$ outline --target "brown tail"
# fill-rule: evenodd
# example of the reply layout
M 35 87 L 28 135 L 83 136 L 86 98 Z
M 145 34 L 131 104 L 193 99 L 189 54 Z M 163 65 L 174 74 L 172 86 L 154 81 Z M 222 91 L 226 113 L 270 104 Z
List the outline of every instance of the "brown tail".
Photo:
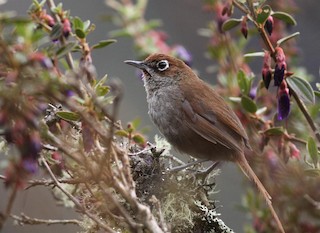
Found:
M 245 175 L 251 180 L 255 183 L 258 189 L 261 193 L 265 199 L 270 210 L 276 222 L 281 233 L 285 233 L 284 229 L 280 220 L 272 205 L 271 198 L 271 197 L 265 188 L 263 184 L 262 184 L 257 176 L 248 163 L 243 153 L 238 160 L 237 162 L 239 166 Z

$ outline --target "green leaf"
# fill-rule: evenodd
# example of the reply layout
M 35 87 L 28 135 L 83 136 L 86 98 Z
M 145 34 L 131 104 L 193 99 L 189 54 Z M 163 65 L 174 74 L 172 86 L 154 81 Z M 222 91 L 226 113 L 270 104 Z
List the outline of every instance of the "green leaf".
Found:
M 81 29 L 77 28 L 76 30 L 75 28 L 75 33 L 78 38 L 83 39 L 86 37 L 86 33 Z
M 318 166 L 318 150 L 315 140 L 311 137 L 310 136 L 307 142 L 307 150 L 312 160 L 315 167 L 316 169 Z
M 65 111 L 60 111 L 56 112 L 56 115 L 62 119 L 66 120 L 67 121 L 79 121 L 80 119 L 80 118 L 79 114 L 73 112 Z
M 89 20 L 87 20 L 83 22 L 83 28 L 82 29 L 86 32 L 90 29 L 91 25 L 91 21 Z
M 320 92 L 318 91 L 314 91 L 315 97 L 316 95 L 319 99 L 320 97 Z
M 133 135 L 132 139 L 135 143 L 140 144 L 144 144 L 145 143 L 145 139 L 142 135 L 138 134 L 134 134 L 136 135 Z
M 99 86 L 96 88 L 96 92 L 97 96 L 104 96 L 108 93 L 110 89 L 109 86 Z
M 265 53 L 266 52 L 254 52 L 252 53 L 248 53 L 244 54 L 244 57 L 264 57 Z
M 315 101 L 315 97 L 314 92 L 310 84 L 310 83 L 303 79 L 298 77 L 293 76 L 286 79 L 286 80 L 290 88 L 293 89 L 302 100 L 310 103 L 314 103 Z
M 247 112 L 254 113 L 257 111 L 257 107 L 254 101 L 249 97 L 245 95 L 243 95 L 241 99 L 241 102 L 242 106 Z
M 112 39 L 108 39 L 110 40 L 103 40 L 99 42 L 99 43 L 92 46 L 92 49 L 99 49 L 107 46 L 111 44 L 116 42 L 118 40 Z
M 274 128 L 270 128 L 264 131 L 263 134 L 265 134 L 267 136 L 279 136 L 283 135 L 285 131 L 283 127 L 272 127 Z
M 241 103 L 241 98 L 239 97 L 229 97 L 229 100 L 235 103 Z
M 243 70 L 239 70 L 238 75 L 237 73 L 237 78 L 238 84 L 240 88 L 242 94 L 247 95 L 249 94 L 250 86 L 250 82 Z
M 141 119 L 137 117 L 136 119 L 135 117 L 135 119 L 131 121 L 132 128 L 137 129 L 141 123 Z
M 304 171 L 307 176 L 312 177 L 319 177 L 320 175 L 320 170 L 318 169 L 307 169 Z
M 114 133 L 118 136 L 123 137 L 128 137 L 129 135 L 127 131 L 123 130 L 118 130 Z
M 288 40 L 293 38 L 301 34 L 299 33 L 301 32 L 297 32 L 295 33 L 294 33 L 290 35 L 278 40 L 277 42 L 277 46 L 281 46 L 280 45 Z
M 83 29 L 84 28 L 84 24 L 82 20 L 78 17 L 74 17 L 73 22 L 73 27 L 76 29 Z
M 257 22 L 262 25 L 264 25 L 264 24 L 267 19 L 271 14 L 272 11 L 270 6 L 266 5 L 266 7 L 265 5 L 257 15 Z
M 145 26 L 144 30 L 148 31 L 149 30 L 154 29 L 160 26 L 161 26 L 162 22 L 159 20 L 150 20 Z
M 267 107 L 261 107 L 263 108 L 259 108 L 256 112 L 256 115 L 260 115 L 266 112 L 267 111 Z
M 227 20 L 223 23 L 222 28 L 222 30 L 225 31 L 227 31 L 239 25 L 242 21 L 242 19 L 238 19 L 232 18 Z
M 78 42 L 68 42 L 65 46 L 61 47 L 56 53 L 56 56 L 59 58 L 61 58 L 66 55 L 66 54 L 70 52 L 76 47 L 77 43 Z
M 295 20 L 292 16 L 287 13 L 283 12 L 273 12 L 272 15 L 273 17 L 281 20 L 287 23 L 288 24 L 295 26 L 297 24 Z
M 63 31 L 62 25 L 60 23 L 56 23 L 52 28 L 51 33 L 50 31 L 50 36 L 51 40 L 56 41 L 54 40 L 58 40 L 62 35 Z

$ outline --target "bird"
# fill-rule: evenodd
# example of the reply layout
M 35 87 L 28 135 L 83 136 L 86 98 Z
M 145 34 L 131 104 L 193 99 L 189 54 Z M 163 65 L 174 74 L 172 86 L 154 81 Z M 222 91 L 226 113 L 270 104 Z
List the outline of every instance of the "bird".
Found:
M 266 189 L 250 166 L 245 156 L 245 149 L 251 149 L 248 136 L 238 117 L 232 109 L 220 95 L 207 83 L 198 77 L 189 66 L 179 59 L 169 55 L 157 53 L 149 55 L 144 61 L 126 60 L 125 63 L 142 70 L 144 86 L 147 93 L 148 113 L 154 123 L 169 143 L 179 151 L 199 159 L 205 159 L 215 161 L 229 161 L 237 163 L 246 176 L 255 183 L 265 200 L 272 214 L 281 233 L 285 232 L 281 222 L 277 214 L 272 205 L 271 197 Z

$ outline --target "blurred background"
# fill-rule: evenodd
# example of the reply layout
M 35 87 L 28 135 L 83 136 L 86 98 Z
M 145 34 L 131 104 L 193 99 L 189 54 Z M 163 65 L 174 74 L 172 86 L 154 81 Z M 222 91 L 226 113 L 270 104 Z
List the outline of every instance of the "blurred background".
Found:
M 214 15 L 204 12 L 201 1 L 185 0 L 176 1 L 169 0 L 149 1 L 146 14 L 146 19 L 159 19 L 163 22 L 161 28 L 169 35 L 168 44 L 183 44 L 192 55 L 193 59 L 193 68 L 197 70 L 202 78 L 214 85 L 215 77 L 207 72 L 207 67 L 214 63 L 204 56 L 209 39 L 199 36 L 198 29 L 206 27 L 209 21 L 214 19 Z M 131 38 L 117 38 L 118 42 L 104 49 L 93 51 L 93 62 L 100 77 L 108 73 L 109 79 L 118 78 L 124 83 L 125 93 L 121 108 L 120 117 L 123 124 L 137 117 L 141 118 L 141 127 L 149 127 L 148 136 L 149 140 L 153 141 L 154 135 L 158 133 L 147 115 L 147 107 L 144 88 L 142 82 L 137 76 L 135 70 L 123 63 L 124 60 L 137 58 L 133 48 L 133 44 Z M 320 1 L 314 0 L 306 0 L 302 1 L 296 1 L 300 10 L 295 14 L 295 18 L 298 23 L 296 27 L 292 28 L 292 32 L 298 31 L 301 33 L 297 40 L 298 47 L 301 49 L 298 64 L 307 68 L 308 73 L 312 74 L 316 80 L 320 81 L 319 75 L 320 51 L 320 32 L 319 28 L 320 16 L 319 12 Z M 241 202 L 241 196 L 244 191 L 243 182 L 245 178 L 234 164 L 223 164 L 221 174 L 217 179 L 217 193 L 214 198 L 220 201 L 217 205 L 218 211 L 222 213 L 222 218 L 228 226 L 237 232 L 243 232 L 243 224 L 251 220 L 238 209 Z M 51 194 L 47 189 L 39 187 L 20 192 L 14 206 L 14 214 L 24 213 L 29 216 L 43 218 L 62 219 L 77 218 L 75 210 L 57 206 Z M 117 28 L 107 18 L 114 12 L 106 6 L 104 1 L 96 0 L 62 0 L 65 10 L 71 10 L 71 15 L 78 16 L 84 20 L 88 19 L 96 25 L 95 31 L 88 37 L 89 43 L 93 44 L 101 40 L 110 38 L 108 32 Z M 81 229 L 69 225 L 63 226 L 15 226 L 12 221 L 7 221 L 2 232 L 6 233 L 41 232 L 76 232 Z M 20 15 L 27 15 L 27 10 L 32 1 L 8 0 L 6 4 L 0 6 L 1 12 L 6 10 L 15 11 Z M 0 208 L 2 212 L 5 207 L 9 193 L 0 183 Z M 259 61 L 251 67 L 255 71 L 260 71 L 262 62 Z M 253 41 L 253 47 L 257 41 Z M 258 51 L 260 46 L 256 46 Z M 0 169 L 2 175 L 4 171 Z

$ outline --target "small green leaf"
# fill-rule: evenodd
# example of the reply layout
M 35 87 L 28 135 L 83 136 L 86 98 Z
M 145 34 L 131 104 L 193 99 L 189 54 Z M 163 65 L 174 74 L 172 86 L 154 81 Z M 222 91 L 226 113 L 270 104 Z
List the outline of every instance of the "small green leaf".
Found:
M 79 121 L 80 119 L 80 118 L 79 114 L 73 112 L 63 111 L 59 111 L 55 114 L 62 119 L 66 120 L 67 121 Z
M 131 124 L 134 129 L 137 129 L 141 123 L 141 119 L 137 117 L 136 119 L 135 117 L 135 119 L 131 121 Z
M 304 171 L 307 176 L 312 177 L 319 177 L 320 175 L 320 170 L 318 169 L 308 169 Z
M 96 92 L 97 96 L 105 96 L 109 91 L 110 90 L 108 86 L 99 86 L 96 88 Z
M 289 40 L 301 34 L 299 33 L 301 32 L 297 32 L 295 33 L 294 33 L 290 35 L 278 40 L 277 42 L 277 46 L 281 46 L 280 45 L 288 40 Z
M 310 83 L 303 79 L 298 77 L 293 76 L 286 79 L 286 80 L 290 88 L 294 90 L 301 99 L 305 101 L 310 103 L 314 103 L 315 101 L 315 97 L 314 92 L 310 84 Z
M 242 106 L 247 112 L 254 113 L 257 111 L 257 107 L 254 101 L 249 97 L 245 95 L 243 95 L 241 99 L 241 102 Z
M 99 80 L 95 85 L 95 88 L 99 86 L 101 86 L 105 84 L 108 78 L 108 75 L 107 74 Z M 95 80 L 94 80 L 95 82 L 97 81 Z
M 56 23 L 52 28 L 51 33 L 50 31 L 50 36 L 51 40 L 56 41 L 54 40 L 58 40 L 62 35 L 63 31 L 62 25 L 60 23 Z
M 270 6 L 266 5 L 266 7 L 265 5 L 257 15 L 257 22 L 262 25 L 264 24 L 267 19 L 270 15 L 272 11 Z
M 263 108 L 259 108 L 256 112 L 256 115 L 260 115 L 266 112 L 267 111 L 267 107 L 261 107 Z
M 240 88 L 242 94 L 247 95 L 249 94 L 250 86 L 249 88 L 250 83 L 249 85 L 249 80 L 246 76 L 246 75 L 243 70 L 239 70 L 238 75 L 237 73 L 237 78 L 238 84 Z
M 134 134 L 136 135 L 133 135 L 132 139 L 135 143 L 140 144 L 144 144 L 145 143 L 145 139 L 142 135 L 138 134 Z
M 112 39 L 108 39 L 110 40 L 103 40 L 99 42 L 99 43 L 92 46 L 92 49 L 99 49 L 107 46 L 111 44 L 116 42 L 118 40 Z
M 279 136 L 284 134 L 284 132 L 285 132 L 283 127 L 272 127 L 274 128 L 270 128 L 264 131 L 263 134 L 265 134 L 267 136 Z
M 227 20 L 223 23 L 222 28 L 222 30 L 225 31 L 227 31 L 239 25 L 242 21 L 242 19 L 238 19 L 232 18 Z
M 78 17 L 74 17 L 73 22 L 73 27 L 76 29 L 83 29 L 84 28 L 84 24 L 82 20 Z
M 264 57 L 265 53 L 266 52 L 254 52 L 252 53 L 248 53 L 244 54 L 244 57 Z
M 320 92 L 318 91 L 314 91 L 315 97 L 316 95 L 319 99 L 320 97 Z
M 307 150 L 312 160 L 315 167 L 316 169 L 318 166 L 318 150 L 315 140 L 311 137 L 310 136 L 307 142 Z
M 78 28 L 76 30 L 75 28 L 75 33 L 78 38 L 83 39 L 86 37 L 86 34 L 82 29 Z
M 123 137 L 128 137 L 129 135 L 127 131 L 123 130 L 118 130 L 114 133 L 118 136 Z
M 86 33 L 89 29 L 90 32 L 91 22 L 90 20 L 87 20 L 83 22 L 83 29 Z
M 70 52 L 76 47 L 77 43 L 78 42 L 68 42 L 65 46 L 61 47 L 56 53 L 56 55 L 58 58 L 62 58 L 65 55 Z
M 272 15 L 273 17 L 281 20 L 287 23 L 288 24 L 295 26 L 297 24 L 295 20 L 292 16 L 287 13 L 283 12 L 273 12 Z
M 241 103 L 241 97 L 229 97 L 229 100 L 235 103 Z
M 156 28 L 162 25 L 162 22 L 159 20 L 151 20 L 146 24 L 146 28 L 144 28 L 146 31 L 149 30 Z
M 111 37 L 130 37 L 131 35 L 131 33 L 126 29 L 120 29 L 118 30 L 114 30 L 110 32 L 109 33 Z

